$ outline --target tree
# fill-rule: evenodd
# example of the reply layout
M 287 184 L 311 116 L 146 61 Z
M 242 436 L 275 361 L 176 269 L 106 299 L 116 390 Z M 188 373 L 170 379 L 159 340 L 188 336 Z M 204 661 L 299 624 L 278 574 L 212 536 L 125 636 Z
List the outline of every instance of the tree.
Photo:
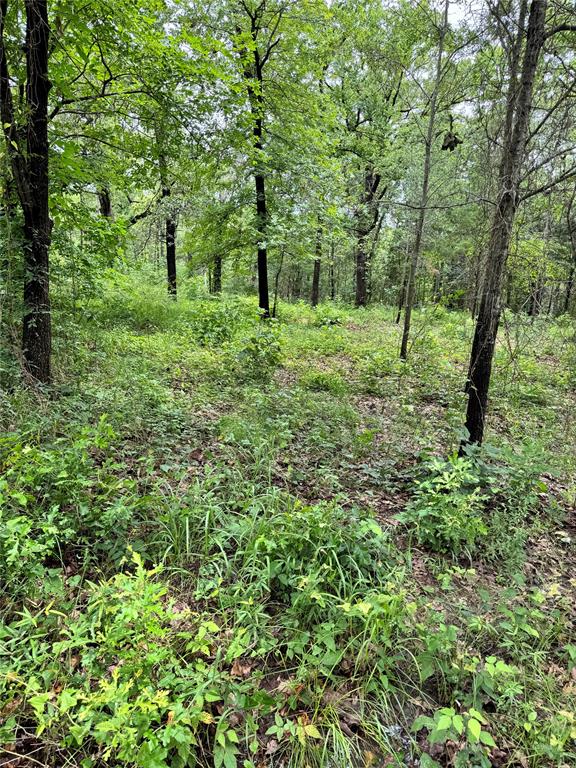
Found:
M 427 208 L 429 201 L 429 190 L 432 150 L 435 135 L 438 100 L 444 74 L 443 69 L 443 61 L 446 36 L 449 30 L 448 22 L 449 0 L 445 0 L 443 17 L 438 32 L 438 45 L 435 75 L 432 92 L 430 98 L 427 130 L 424 140 L 424 161 L 422 186 L 414 245 L 408 268 L 405 293 L 404 322 L 400 353 L 400 358 L 406 361 L 408 353 L 408 345 L 411 326 L 412 309 L 414 304 L 416 285 L 416 278 L 421 255 L 422 245 Z
M 532 0 L 526 28 L 527 0 L 521 0 L 515 36 L 509 58 L 508 86 L 502 150 L 498 178 L 498 196 L 492 223 L 486 270 L 470 359 L 467 386 L 468 400 L 465 425 L 467 432 L 466 443 L 480 444 L 483 440 L 491 374 L 497 334 L 501 315 L 501 302 L 502 282 L 508 254 L 514 221 L 519 201 L 520 172 L 525 155 L 525 143 L 530 120 L 535 77 L 545 39 L 545 27 L 547 0 Z
M 316 237 L 316 253 L 314 261 L 314 267 L 312 284 L 311 301 L 312 308 L 318 305 L 320 298 L 320 280 L 322 257 L 323 227 L 319 221 Z
M 253 174 L 255 187 L 256 225 L 258 234 L 257 259 L 259 305 L 263 318 L 270 318 L 268 275 L 267 233 L 269 216 L 266 192 L 266 177 L 264 151 L 264 125 L 265 113 L 264 90 L 264 71 L 274 50 L 281 41 L 278 30 L 288 6 L 282 3 L 274 5 L 270 8 L 264 0 L 253 6 L 242 0 L 239 2 L 241 15 L 247 19 L 247 24 L 240 21 L 237 28 L 237 42 L 240 52 L 244 79 L 246 84 L 252 119 L 253 152 Z
M 8 156 L 23 216 L 24 288 L 24 313 L 22 331 L 22 350 L 25 367 L 32 379 L 47 385 L 51 378 L 51 324 L 49 259 L 52 225 L 49 213 L 49 172 L 48 99 L 51 85 L 48 70 L 50 35 L 47 0 L 26 0 L 25 61 L 25 82 L 21 80 L 19 86 L 25 93 L 25 109 L 17 113 L 13 100 L 6 39 L 7 0 L 1 0 L 0 5 L 0 111 Z

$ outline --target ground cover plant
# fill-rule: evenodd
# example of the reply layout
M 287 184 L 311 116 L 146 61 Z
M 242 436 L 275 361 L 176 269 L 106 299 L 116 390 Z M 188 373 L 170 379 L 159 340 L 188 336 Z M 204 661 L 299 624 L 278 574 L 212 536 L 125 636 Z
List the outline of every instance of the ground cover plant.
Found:
M 0 0 L 0 768 L 569 768 L 576 763 L 576 15 L 572 0 Z
M 396 364 L 393 353 L 398 331 L 389 310 L 374 307 L 361 315 L 342 309 L 339 324 L 317 324 L 315 311 L 280 304 L 276 324 L 263 329 L 251 301 L 157 300 L 156 321 L 142 330 L 140 307 L 106 316 L 107 296 L 98 302 L 99 323 L 66 321 L 61 330 L 78 341 L 56 364 L 53 396 L 16 388 L 2 402 L 1 559 L 1 739 L 4 764 L 103 766 L 272 765 L 571 765 L 575 756 L 576 646 L 574 642 L 573 509 L 576 477 L 570 416 L 575 394 L 563 372 L 571 352 L 568 340 L 557 357 L 541 359 L 540 347 L 564 332 L 548 323 L 523 348 L 515 369 L 498 375 L 499 406 L 486 446 L 457 457 L 461 372 L 470 324 L 463 316 L 426 319 L 426 339 L 408 363 Z M 526 397 L 521 419 L 514 404 L 526 370 L 547 389 L 546 404 Z M 206 340 L 202 315 L 232 318 L 227 333 Z M 429 361 L 440 353 L 441 370 Z

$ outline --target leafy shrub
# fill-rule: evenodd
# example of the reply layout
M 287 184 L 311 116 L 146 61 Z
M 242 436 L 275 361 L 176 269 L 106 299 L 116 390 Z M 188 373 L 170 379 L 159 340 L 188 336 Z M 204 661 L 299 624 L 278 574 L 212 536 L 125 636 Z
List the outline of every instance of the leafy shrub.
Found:
M 215 719 L 210 710 L 212 702 L 221 701 L 226 688 L 226 681 L 210 660 L 219 628 L 211 618 L 193 613 L 187 606 L 177 607 L 166 599 L 166 587 L 154 579 L 157 570 L 146 571 L 135 554 L 135 573 L 117 574 L 112 580 L 89 586 L 85 610 L 59 631 L 60 638 L 53 642 L 47 637 L 42 647 L 43 655 L 32 663 L 25 676 L 6 674 L 3 701 L 25 702 L 39 734 L 45 733 L 59 746 L 92 754 L 97 750 L 103 764 L 138 766 L 142 768 L 183 768 L 194 763 L 194 750 Z M 9 672 L 11 660 L 0 656 L 3 672 Z M 82 765 L 94 765 L 93 760 L 87 756 Z M 3 739 L 10 737 L 4 727 Z
M 389 572 L 382 566 L 388 549 L 388 539 L 372 518 L 358 510 L 346 510 L 333 504 L 304 505 L 291 499 L 276 502 L 277 508 L 258 520 L 243 514 L 221 537 L 221 548 L 233 555 L 232 565 L 237 578 L 242 578 L 241 590 L 260 598 L 267 596 L 290 605 L 297 611 L 304 605 L 303 615 L 308 620 L 322 602 L 323 596 L 330 595 L 346 598 L 361 588 L 372 586 Z
M 450 707 L 443 707 L 435 712 L 433 717 L 423 716 L 417 718 L 413 725 L 412 730 L 416 732 L 424 728 L 428 730 L 427 740 L 431 745 L 438 744 L 443 744 L 450 741 L 459 745 L 452 763 L 456 768 L 490 768 L 492 763 L 488 756 L 489 749 L 496 746 L 494 739 L 487 729 L 488 722 L 483 714 L 474 708 L 460 713 Z M 428 768 L 440 768 L 440 764 L 433 760 L 426 754 L 419 764 Z
M 88 543 L 85 554 L 104 548 L 109 556 L 121 556 L 125 549 L 124 539 L 134 511 L 134 482 L 122 476 L 110 450 L 115 435 L 105 416 L 94 426 L 83 427 L 73 438 L 57 438 L 49 448 L 7 437 L 0 445 L 1 451 L 0 503 L 3 509 L 0 519 L 0 536 L 6 557 L 0 563 L 0 575 L 4 566 L 7 570 L 5 577 L 15 577 L 14 568 L 23 573 L 28 570 L 32 578 L 37 575 L 40 562 L 49 555 L 61 557 L 61 548 L 67 545 L 81 546 L 83 541 Z M 24 569 L 24 552 L 30 560 Z
M 223 303 L 218 299 L 201 301 L 197 300 L 193 302 L 188 313 L 188 319 L 193 337 L 202 345 L 219 345 L 232 339 L 243 319 L 239 306 L 231 303 Z
M 344 316 L 342 312 L 339 311 L 335 308 L 329 305 L 322 305 L 316 309 L 313 325 L 317 327 L 324 328 L 333 326 L 342 325 L 344 320 Z
M 386 385 L 390 378 L 399 375 L 402 371 L 402 364 L 398 357 L 392 354 L 391 350 L 377 351 L 372 352 L 361 359 L 358 366 L 360 378 L 360 382 L 363 390 L 369 394 L 384 394 Z
M 326 371 L 310 370 L 301 375 L 299 382 L 301 386 L 312 391 L 322 392 L 329 392 L 335 395 L 341 395 L 347 393 L 347 387 L 345 382 L 341 376 L 336 372 Z
M 260 381 L 269 381 L 274 371 L 280 364 L 282 357 L 282 352 L 279 337 L 279 330 L 272 322 L 260 323 L 255 332 L 242 341 L 240 349 L 236 356 L 236 360 L 240 367 L 240 372 L 243 377 L 249 380 Z
M 0 507 L 0 582 L 2 590 L 7 589 L 12 598 L 19 596 L 22 589 L 30 589 L 31 584 L 45 575 L 45 561 L 55 550 L 57 544 L 59 531 L 57 524 L 58 519 L 56 512 L 50 512 L 44 520 L 35 521 L 22 514 L 12 516 Z M 0 504 L 2 504 L 2 495 L 0 491 Z
M 427 465 L 427 474 L 424 479 L 417 483 L 412 499 L 405 511 L 399 515 L 399 520 L 413 528 L 418 542 L 440 552 L 452 552 L 458 555 L 465 547 L 471 552 L 479 540 L 487 534 L 487 528 L 482 518 L 483 506 L 486 497 L 481 490 L 478 472 L 472 459 L 464 457 L 453 456 L 446 460 L 434 458 Z

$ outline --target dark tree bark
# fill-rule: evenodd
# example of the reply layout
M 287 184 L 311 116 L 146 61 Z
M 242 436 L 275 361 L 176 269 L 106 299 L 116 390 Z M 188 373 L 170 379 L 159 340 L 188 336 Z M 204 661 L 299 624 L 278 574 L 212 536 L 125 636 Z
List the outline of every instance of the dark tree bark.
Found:
M 177 223 L 170 209 L 170 199 L 172 195 L 172 188 L 169 180 L 168 165 L 165 153 L 163 133 L 161 126 L 156 125 L 155 129 L 158 152 L 158 161 L 161 186 L 161 197 L 166 207 L 167 213 L 164 222 L 164 235 L 168 294 L 175 300 L 177 299 L 177 253 L 176 249 Z
M 284 9 L 278 11 L 264 49 L 259 48 L 259 38 L 263 24 L 263 16 L 266 11 L 266 5 L 263 1 L 253 11 L 243 2 L 242 7 L 250 21 L 250 35 L 253 45 L 242 49 L 243 75 L 246 82 L 252 119 L 252 138 L 255 155 L 253 169 L 256 197 L 257 263 L 259 306 L 263 320 L 270 318 L 267 241 L 268 211 L 264 165 L 264 116 L 265 110 L 263 88 L 264 82 L 263 71 L 274 49 L 280 41 L 280 37 L 276 37 L 276 31 L 280 23 Z M 237 32 L 241 35 L 242 30 L 238 28 Z
M 211 290 L 211 293 L 216 294 L 220 294 L 222 291 L 222 265 L 223 261 L 222 256 L 219 252 L 214 256 L 213 273 L 213 278 Z
M 355 258 L 355 307 L 362 307 L 367 306 L 369 297 L 369 266 L 370 258 L 369 241 L 370 235 L 374 232 L 379 220 L 379 202 L 386 189 L 379 190 L 381 182 L 381 177 L 371 165 L 367 165 L 364 174 L 363 192 L 360 203 L 355 213 L 355 231 L 356 235 Z
M 411 319 L 416 293 L 416 284 L 419 266 L 428 203 L 431 165 L 431 156 L 435 130 L 438 100 L 442 79 L 443 59 L 445 40 L 448 29 L 448 22 L 449 0 L 445 0 L 445 5 L 442 25 L 439 30 L 439 39 L 434 86 L 430 100 L 428 126 L 425 140 L 423 178 L 418 218 L 416 228 L 416 232 L 412 255 L 409 264 L 405 299 L 404 324 L 400 352 L 400 358 L 406 361 L 408 354 L 408 346 L 411 327 Z
M 572 262 L 570 267 L 564 296 L 563 307 L 563 313 L 569 313 L 576 274 L 576 223 L 572 218 L 572 212 L 576 196 L 576 187 L 573 192 L 566 210 L 566 218 L 571 248 Z
M 266 240 L 267 220 L 268 216 L 265 186 L 265 178 L 262 173 L 257 172 L 255 176 L 257 223 L 258 238 L 257 257 L 258 290 L 259 298 L 259 306 L 263 318 L 266 319 L 270 317 L 268 277 L 268 264 Z M 261 141 L 256 148 L 262 149 Z
M 331 301 L 335 301 L 336 295 L 336 287 L 335 264 L 335 244 L 333 238 L 331 242 L 330 256 L 329 275 L 330 293 L 330 297 Z
M 98 190 L 98 196 L 100 211 L 101 215 L 106 218 L 112 218 L 112 207 L 110 191 L 108 187 L 104 187 Z
M 547 0 L 531 0 L 527 31 L 525 27 L 526 0 L 521 5 L 516 43 L 511 58 L 503 145 L 498 178 L 498 200 L 492 224 L 487 260 L 486 271 L 471 353 L 467 386 L 468 401 L 465 426 L 469 435 L 461 449 L 468 443 L 480 444 L 483 440 L 488 402 L 488 397 L 496 340 L 500 320 L 502 284 L 519 196 L 519 175 L 525 151 L 525 143 L 532 107 L 534 80 L 545 37 L 545 21 Z M 517 73 L 524 50 L 520 79 Z
M 177 297 L 177 277 L 176 254 L 176 240 L 177 226 L 175 220 L 171 217 L 167 217 L 165 223 L 166 256 L 167 278 L 168 292 L 175 300 Z
M 51 86 L 48 71 L 50 33 L 46 0 L 26 0 L 26 85 L 25 89 L 26 109 L 25 124 L 20 126 L 16 124 L 4 38 L 4 31 L 7 8 L 6 0 L 0 1 L 0 110 L 8 156 L 23 215 L 24 285 L 24 312 L 22 334 L 22 349 L 25 369 L 36 382 L 48 384 L 51 378 L 51 316 L 49 282 L 49 251 L 51 240 L 52 223 L 49 214 L 49 153 L 48 130 L 48 97 Z
M 319 224 L 316 235 L 316 254 L 314 264 L 311 297 L 311 303 L 312 307 L 316 307 L 318 305 L 320 297 L 320 279 L 321 271 L 322 249 L 323 227 Z

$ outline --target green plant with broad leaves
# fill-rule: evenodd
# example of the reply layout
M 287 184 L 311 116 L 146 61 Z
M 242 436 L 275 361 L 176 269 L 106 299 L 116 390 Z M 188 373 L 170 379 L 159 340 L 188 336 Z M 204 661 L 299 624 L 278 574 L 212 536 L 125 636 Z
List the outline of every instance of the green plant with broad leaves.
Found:
M 426 474 L 415 487 L 411 501 L 406 510 L 397 517 L 401 522 L 411 527 L 418 542 L 436 551 L 460 554 L 463 550 L 472 552 L 480 540 L 489 532 L 483 518 L 483 507 L 486 497 L 480 486 L 480 478 L 472 460 L 465 457 L 452 456 L 448 460 L 432 459 L 426 466 Z

